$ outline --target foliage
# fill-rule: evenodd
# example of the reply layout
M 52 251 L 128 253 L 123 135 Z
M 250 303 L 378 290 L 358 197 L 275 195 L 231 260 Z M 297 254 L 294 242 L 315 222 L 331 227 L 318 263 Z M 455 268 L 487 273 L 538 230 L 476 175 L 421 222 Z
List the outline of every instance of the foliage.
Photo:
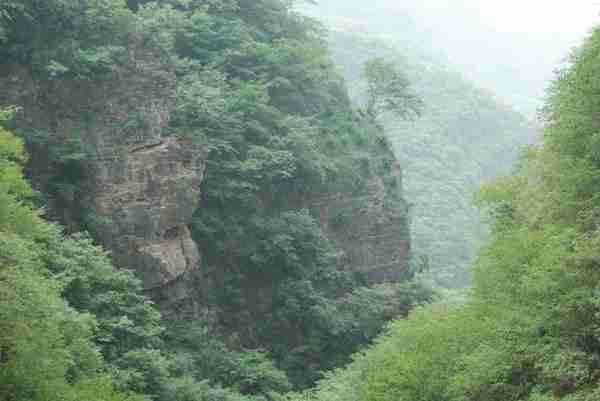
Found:
M 94 245 L 86 235 L 65 236 L 58 227 L 44 221 L 40 214 L 27 200 L 34 194 L 22 175 L 22 163 L 27 159 L 22 141 L 0 127 L 0 163 L 3 167 L 0 184 L 0 295 L 3 307 L 0 316 L 0 400 L 94 400 L 135 401 L 146 398 L 125 395 L 131 391 L 168 400 L 178 400 L 199 388 L 203 389 L 205 396 L 218 393 L 222 399 L 242 399 L 242 395 L 212 387 L 207 383 L 190 379 L 193 369 L 173 369 L 174 360 L 161 351 L 163 329 L 158 311 L 142 293 L 140 282 L 128 270 L 117 270 L 111 265 L 107 253 Z M 262 360 L 263 369 L 268 368 L 269 361 Z
M 140 397 L 129 397 L 114 390 L 114 383 L 102 374 L 103 360 L 94 343 L 94 338 L 97 322 L 94 316 L 71 308 L 61 296 L 62 286 L 58 278 L 48 274 L 45 264 L 44 244 L 61 240 L 59 229 L 43 221 L 39 213 L 25 201 L 33 192 L 22 176 L 21 164 L 26 160 L 22 142 L 0 127 L 0 164 L 3 168 L 0 177 L 0 295 L 1 307 L 0 318 L 0 399 L 9 401 L 26 399 L 31 400 L 140 400 Z
M 210 150 L 202 186 L 202 205 L 192 223 L 192 234 L 201 248 L 208 278 L 215 282 L 210 293 L 198 295 L 200 302 L 207 302 L 217 311 L 217 323 L 227 334 L 239 337 L 242 348 L 265 349 L 296 386 L 309 386 L 319 375 L 319 371 L 343 363 L 351 352 L 367 343 L 375 334 L 354 338 L 348 348 L 334 346 L 339 330 L 349 332 L 357 329 L 327 321 L 335 314 L 335 299 L 360 284 L 360 280 L 342 269 L 338 252 L 322 231 L 314 210 L 302 200 L 328 193 L 333 188 L 357 195 L 364 192 L 367 180 L 375 173 L 385 178 L 392 172 L 363 168 L 374 159 L 394 158 L 379 128 L 352 112 L 342 80 L 333 67 L 319 25 L 296 14 L 290 4 L 276 1 L 254 2 L 239 1 L 236 7 L 179 7 L 176 28 L 167 27 L 174 35 L 174 52 L 181 61 L 175 108 L 169 129 L 174 134 L 205 143 Z M 372 326 L 373 331 L 381 330 L 383 324 Z
M 314 219 L 306 212 L 286 212 L 277 217 L 254 218 L 249 228 L 256 239 L 246 239 L 238 250 L 241 261 L 233 264 L 231 271 L 212 293 L 218 305 L 223 308 L 221 325 L 238 333 L 246 347 L 259 347 L 264 344 L 297 385 L 307 386 L 318 377 L 320 370 L 338 366 L 346 362 L 349 355 L 374 338 L 391 318 L 405 314 L 414 304 L 429 301 L 431 293 L 417 285 L 384 286 L 372 289 L 361 287 L 337 300 L 330 295 L 350 291 L 355 285 L 352 276 L 345 272 L 331 269 L 337 261 L 332 246 L 324 237 Z M 212 250 L 228 255 L 229 259 L 233 256 L 227 244 L 222 249 Z M 263 290 L 244 293 L 243 289 L 257 287 Z M 246 270 L 234 270 L 233 266 L 243 266 Z M 306 370 L 307 363 L 311 364 L 312 369 Z
M 79 233 L 66 238 L 59 238 L 60 242 L 51 244 L 48 251 L 44 256 L 49 270 L 62 283 L 62 292 L 65 299 L 71 306 L 82 312 L 93 314 L 97 318 L 96 339 L 106 360 L 110 362 L 129 351 L 138 348 L 154 348 L 160 345 L 159 336 L 163 330 L 160 324 L 160 315 L 149 300 L 142 293 L 141 283 L 134 277 L 132 272 L 125 270 L 116 270 L 111 263 L 107 253 L 98 247 L 93 245 L 91 239 Z
M 128 11 L 121 0 L 88 0 L 80 2 L 73 2 L 62 0 L 53 0 L 42 2 L 35 0 L 27 0 L 16 3 L 11 1 L 0 6 L 0 15 L 5 16 L 0 21 L 0 31 L 5 44 L 1 53 L 3 58 L 30 63 L 34 70 L 50 78 L 56 78 L 64 76 L 72 76 L 81 78 L 106 74 L 123 58 L 124 48 L 117 43 L 127 34 L 132 15 Z
M 191 372 L 193 371 L 195 376 L 204 380 L 209 379 L 226 387 L 234 389 L 244 394 L 267 396 L 272 393 L 289 391 L 291 387 L 286 373 L 275 367 L 267 353 L 259 350 L 233 350 L 221 339 L 228 339 L 217 331 L 213 322 L 196 320 L 187 322 L 172 322 L 169 327 L 167 339 L 170 348 L 175 354 L 176 369 Z
M 409 91 L 410 82 L 397 68 L 395 63 L 386 61 L 382 58 L 375 58 L 366 62 L 362 69 L 361 74 L 362 78 L 366 81 L 366 113 L 371 119 L 376 120 L 381 117 L 384 113 L 390 112 L 402 118 L 406 119 L 420 114 L 423 104 L 420 98 Z
M 391 167 L 395 159 L 381 129 L 352 110 L 342 79 L 332 64 L 321 25 L 296 13 L 292 0 L 165 0 L 152 2 L 141 0 L 27 0 L 0 4 L 0 58 L 3 69 L 28 71 L 36 89 L 22 97 L 29 107 L 15 124 L 36 159 L 30 167 L 55 216 L 66 210 L 69 235 L 43 221 L 37 214 L 19 216 L 0 207 L 0 226 L 13 224 L 15 233 L 30 233 L 37 218 L 43 228 L 30 249 L 38 260 L 38 272 L 58 284 L 54 292 L 76 312 L 89 318 L 88 332 L 81 334 L 97 353 L 98 371 L 110 375 L 111 387 L 157 400 L 270 399 L 294 386 L 309 386 L 320 376 L 320 371 L 345 363 L 351 354 L 373 339 L 391 318 L 405 314 L 413 306 L 427 301 L 432 293 L 417 285 L 364 288 L 364 278 L 345 269 L 336 245 L 328 239 L 308 201 L 335 193 L 361 197 L 367 189 L 367 182 L 375 176 L 387 185 L 385 202 L 404 205 Z M 99 228 L 86 184 L 104 145 L 90 137 L 105 129 L 126 136 L 132 131 L 149 128 L 140 114 L 126 113 L 147 96 L 148 88 L 165 91 L 170 109 L 161 134 L 177 136 L 185 143 L 201 144 L 209 151 L 202 188 L 202 204 L 190 226 L 203 254 L 203 273 L 214 289 L 206 294 L 199 285 L 192 301 L 214 311 L 214 332 L 218 339 L 207 338 L 201 317 L 180 328 L 175 324 L 164 327 L 154 306 L 143 294 L 140 284 L 126 268 L 117 271 L 88 235 L 70 233 L 85 228 L 94 234 Z M 18 178 L 21 168 L 6 164 L 8 191 L 23 199 L 31 195 Z M 71 89 L 99 97 L 101 105 L 87 99 L 71 98 Z M 22 145 L 13 143 L 15 157 L 21 159 Z M 371 313 L 360 312 L 366 302 Z

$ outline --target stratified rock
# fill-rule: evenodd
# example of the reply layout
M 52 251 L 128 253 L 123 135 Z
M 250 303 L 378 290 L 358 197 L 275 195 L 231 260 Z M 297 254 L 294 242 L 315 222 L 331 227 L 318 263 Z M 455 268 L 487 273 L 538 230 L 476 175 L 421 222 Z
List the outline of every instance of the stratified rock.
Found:
M 200 194 L 200 182 L 202 178 L 203 164 L 198 162 L 201 152 L 190 152 L 175 138 L 159 139 L 131 147 L 121 165 L 122 169 L 114 170 L 107 162 L 96 164 L 95 187 L 100 189 L 94 199 L 94 206 L 99 223 L 96 229 L 100 234 L 101 241 L 112 251 L 117 265 L 134 267 L 147 290 L 159 288 L 196 269 L 200 260 L 200 255 L 186 225 L 197 207 Z
M 345 268 L 362 275 L 369 283 L 396 282 L 406 279 L 409 275 L 410 243 L 408 207 L 402 195 L 402 175 L 399 163 L 394 161 L 389 172 L 385 175 L 372 175 L 366 184 L 364 190 L 357 194 L 348 191 L 329 193 L 307 203 L 310 208 L 317 209 L 323 231 L 344 253 L 342 264 Z
M 27 138 L 31 153 L 30 174 L 37 188 L 47 196 L 50 216 L 59 220 L 71 230 L 89 229 L 94 235 L 95 239 L 111 251 L 115 264 L 120 267 L 134 269 L 147 291 L 168 305 L 185 298 L 191 289 L 184 277 L 199 267 L 200 255 L 186 225 L 198 206 L 206 153 L 202 146 L 165 135 L 175 91 L 175 76 L 155 55 L 138 51 L 127 70 L 108 79 L 92 81 L 65 78 L 53 79 L 35 77 L 29 69 L 16 65 L 0 65 L 0 103 L 23 107 L 16 120 L 17 131 Z M 76 163 L 56 164 L 56 155 L 48 156 L 70 143 L 77 144 L 78 159 Z M 77 182 L 71 186 L 53 180 L 70 175 Z
M 194 301 L 186 302 L 188 298 L 201 299 L 213 291 L 210 272 L 226 269 L 226 259 L 204 266 L 202 274 L 193 274 L 200 268 L 201 256 L 187 226 L 199 205 L 201 185 L 207 154 L 204 146 L 166 135 L 175 94 L 176 79 L 168 64 L 140 48 L 131 52 L 133 59 L 109 79 L 82 80 L 71 77 L 49 78 L 36 76 L 28 67 L 0 64 L 0 104 L 11 104 L 23 107 L 16 120 L 16 130 L 27 139 L 31 155 L 30 174 L 36 186 L 46 197 L 50 216 L 60 221 L 72 231 L 89 229 L 97 241 L 110 250 L 116 266 L 134 269 L 148 292 L 168 315 L 174 310 L 195 308 Z M 407 206 L 403 198 L 400 168 L 388 145 L 376 142 L 351 150 L 357 163 L 357 183 L 343 181 L 353 174 L 345 174 L 339 183 L 334 179 L 313 188 L 291 191 L 285 196 L 289 201 L 281 208 L 275 207 L 271 212 L 308 209 L 318 218 L 323 232 L 343 255 L 340 266 L 361 275 L 368 283 L 402 280 L 409 275 L 410 238 Z M 274 194 L 264 194 L 266 203 Z

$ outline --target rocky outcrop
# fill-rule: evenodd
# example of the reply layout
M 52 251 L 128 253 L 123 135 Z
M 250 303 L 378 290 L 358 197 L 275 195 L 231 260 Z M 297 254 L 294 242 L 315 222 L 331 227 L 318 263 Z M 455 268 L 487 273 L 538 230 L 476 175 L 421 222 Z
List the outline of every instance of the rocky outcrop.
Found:
M 317 210 L 316 214 L 320 217 L 321 226 L 326 236 L 336 244 L 338 249 L 343 250 L 342 266 L 362 275 L 370 283 L 397 282 L 407 278 L 409 274 L 410 240 L 408 208 L 403 198 L 400 165 L 395 161 L 387 175 L 373 175 L 365 185 L 365 189 L 358 194 L 346 192 L 328 193 L 306 203 L 309 207 Z
M 198 207 L 206 157 L 204 146 L 165 135 L 174 101 L 175 76 L 151 54 L 138 53 L 136 61 L 129 63 L 133 69 L 109 80 L 37 79 L 28 69 L 14 65 L 0 65 L 0 104 L 18 105 L 23 108 L 16 121 L 17 131 L 27 138 L 31 153 L 31 177 L 47 199 L 50 215 L 74 231 L 84 229 L 92 231 L 97 241 L 110 250 L 116 266 L 134 269 L 149 294 L 167 313 L 184 306 L 186 310 L 195 305 L 183 305 L 186 299 L 203 297 L 211 291 L 210 274 L 193 274 L 200 268 L 201 256 L 187 226 Z M 403 198 L 400 167 L 387 146 L 373 144 L 356 150 L 360 185 L 331 181 L 321 187 L 290 194 L 284 209 L 308 209 L 319 218 L 322 230 L 342 254 L 342 267 L 359 274 L 369 283 L 402 280 L 409 275 L 410 238 L 407 207 Z M 204 270 L 223 269 L 222 263 L 214 266 L 203 266 Z
M 341 263 L 342 267 L 360 275 L 368 283 L 397 282 L 410 277 L 409 263 L 411 255 L 411 241 L 408 205 L 404 199 L 401 167 L 387 144 L 379 144 L 368 150 L 362 148 L 360 157 L 359 184 L 333 181 L 314 191 L 301 193 L 296 196 L 301 201 L 292 203 L 298 208 L 308 208 L 312 215 L 317 217 L 324 234 L 342 252 Z
M 175 138 L 163 138 L 157 137 L 129 148 L 119 169 L 114 169 L 111 162 L 96 162 L 94 208 L 99 222 L 97 230 L 103 243 L 112 251 L 117 265 L 134 267 L 147 290 L 156 290 L 171 283 L 199 266 L 200 255 L 186 225 L 190 220 L 198 205 L 203 168 L 201 148 L 191 152 Z M 181 293 L 178 298 L 186 295 Z
M 44 80 L 38 79 L 26 69 L 15 65 L 0 66 L 0 104 L 18 105 L 23 108 L 15 120 L 17 131 L 27 138 L 32 157 L 30 174 L 36 185 L 47 197 L 51 215 L 74 230 L 85 228 L 91 230 L 99 242 L 110 250 L 117 266 L 134 269 L 143 282 L 144 288 L 155 297 L 172 303 L 185 298 L 191 289 L 184 278 L 199 267 L 200 255 L 186 225 L 198 206 L 206 153 L 202 146 L 165 135 L 173 102 L 175 83 L 174 75 L 150 54 L 136 54 L 135 69 L 108 80 L 92 82 L 72 79 Z M 55 181 L 56 177 L 71 177 L 77 185 Z

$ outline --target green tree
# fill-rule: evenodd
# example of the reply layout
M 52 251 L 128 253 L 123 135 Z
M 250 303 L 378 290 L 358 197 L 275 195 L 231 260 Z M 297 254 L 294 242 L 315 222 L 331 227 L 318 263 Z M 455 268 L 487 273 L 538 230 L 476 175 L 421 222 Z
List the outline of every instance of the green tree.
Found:
M 422 100 L 410 90 L 410 82 L 402 72 L 400 72 L 397 65 L 380 57 L 369 60 L 363 67 L 361 75 L 366 84 L 366 100 L 365 113 L 371 120 L 375 121 L 382 117 L 384 113 L 391 113 L 405 119 L 414 117 L 420 115 L 423 106 Z

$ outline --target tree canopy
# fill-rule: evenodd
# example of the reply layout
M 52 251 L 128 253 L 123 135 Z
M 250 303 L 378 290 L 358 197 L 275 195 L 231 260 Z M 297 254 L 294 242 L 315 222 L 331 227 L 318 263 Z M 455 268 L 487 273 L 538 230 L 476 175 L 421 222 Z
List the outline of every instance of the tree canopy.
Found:
M 324 371 L 341 365 L 383 331 L 387 321 L 432 298 L 432 292 L 415 282 L 368 286 L 363 275 L 345 269 L 340 250 L 325 233 L 318 214 L 302 201 L 338 191 L 363 199 L 370 180 L 377 176 L 386 187 L 384 202 L 405 206 L 393 174 L 394 155 L 380 128 L 353 111 L 343 81 L 333 66 L 320 24 L 297 13 L 292 2 L 277 0 L 129 0 L 29 0 L 0 2 L 0 75 L 6 88 L 0 99 L 25 99 L 15 121 L 1 123 L 21 138 L 0 139 L 0 233 L 7 233 L 6 246 L 0 246 L 0 260 L 8 279 L 0 282 L 3 297 L 12 305 L 1 311 L 1 362 L 0 388 L 11 388 L 1 400 L 68 399 L 64 394 L 74 391 L 72 399 L 92 397 L 111 399 L 143 398 L 164 401 L 231 400 L 270 400 L 291 389 L 309 387 Z M 158 129 L 161 137 L 176 137 L 193 152 L 199 144 L 208 155 L 201 190 L 201 206 L 189 226 L 202 254 L 202 277 L 190 277 L 197 286 L 190 303 L 196 318 L 181 322 L 163 318 L 127 265 L 115 268 L 107 252 L 96 245 L 101 227 L 111 222 L 94 215 L 90 172 L 110 133 L 128 141 L 132 132 L 149 128 L 134 106 L 150 99 L 168 103 L 168 117 Z M 22 175 L 26 147 L 32 155 L 27 169 L 39 192 L 33 191 Z M 67 228 L 46 222 L 51 218 L 61 219 Z M 213 279 L 212 291 L 204 291 L 203 285 Z M 93 143 L 96 132 L 107 137 Z M 32 205 L 47 207 L 47 216 Z M 20 321 L 19 310 L 29 311 Z
M 411 91 L 410 83 L 407 77 L 399 71 L 399 67 L 396 63 L 388 61 L 380 57 L 376 57 L 366 62 L 363 67 L 361 74 L 362 78 L 366 81 L 366 101 L 365 112 L 372 120 L 376 120 L 382 117 L 383 113 L 390 113 L 405 119 L 409 119 L 420 115 L 423 106 L 423 102 L 416 94 Z

